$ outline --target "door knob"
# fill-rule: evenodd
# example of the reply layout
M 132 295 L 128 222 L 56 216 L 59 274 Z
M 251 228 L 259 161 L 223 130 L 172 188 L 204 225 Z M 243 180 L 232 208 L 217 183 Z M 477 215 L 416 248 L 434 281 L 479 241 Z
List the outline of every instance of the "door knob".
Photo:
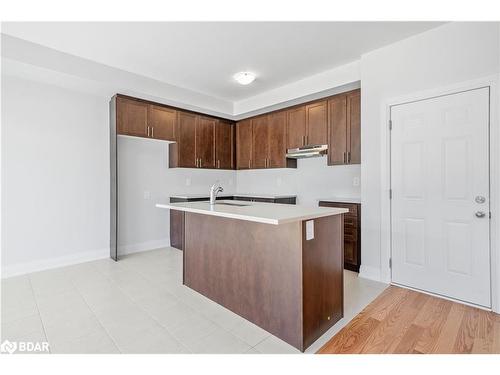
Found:
M 485 217 L 486 214 L 482 211 L 477 211 L 475 214 L 476 217 L 481 218 Z
M 485 197 L 481 196 L 476 196 L 475 198 L 475 202 L 479 204 L 481 204 L 485 203 L 486 200 Z

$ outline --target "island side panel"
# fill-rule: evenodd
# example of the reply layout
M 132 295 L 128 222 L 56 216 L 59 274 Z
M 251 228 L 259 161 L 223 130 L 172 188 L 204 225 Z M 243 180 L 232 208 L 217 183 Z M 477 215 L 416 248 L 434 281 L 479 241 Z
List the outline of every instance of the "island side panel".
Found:
M 294 346 L 302 349 L 302 231 L 301 222 L 278 225 L 265 224 L 191 213 L 185 213 L 184 284 Z
M 343 256 L 344 252 L 343 245 L 343 215 L 334 215 L 326 217 L 314 219 L 314 239 L 306 240 L 306 220 L 302 223 L 304 235 L 303 240 L 303 292 L 304 296 L 303 319 L 304 350 L 315 341 L 338 321 L 343 317 Z

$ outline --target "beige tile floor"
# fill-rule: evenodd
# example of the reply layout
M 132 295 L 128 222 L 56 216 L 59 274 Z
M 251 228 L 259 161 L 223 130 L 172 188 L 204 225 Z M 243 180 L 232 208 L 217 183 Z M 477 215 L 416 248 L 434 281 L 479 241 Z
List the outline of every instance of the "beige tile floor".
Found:
M 106 259 L 60 268 L 2 280 L 1 333 L 2 340 L 19 341 L 49 341 L 50 353 L 299 353 L 299 351 L 271 334 L 188 288 L 182 285 L 182 252 L 173 248 L 164 248 L 125 256 L 118 262 Z M 358 278 L 356 273 L 345 271 L 345 317 L 313 344 L 306 352 L 314 353 L 371 301 L 388 285 Z

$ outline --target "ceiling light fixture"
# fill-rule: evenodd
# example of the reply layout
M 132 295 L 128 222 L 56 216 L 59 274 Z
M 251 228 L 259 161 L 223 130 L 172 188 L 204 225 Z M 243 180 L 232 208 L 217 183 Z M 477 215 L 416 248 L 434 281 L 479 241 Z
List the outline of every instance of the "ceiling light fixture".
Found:
M 238 72 L 240 73 L 236 73 L 233 77 L 236 81 L 242 85 L 247 85 L 254 81 L 256 77 L 256 76 L 254 73 L 250 72 Z

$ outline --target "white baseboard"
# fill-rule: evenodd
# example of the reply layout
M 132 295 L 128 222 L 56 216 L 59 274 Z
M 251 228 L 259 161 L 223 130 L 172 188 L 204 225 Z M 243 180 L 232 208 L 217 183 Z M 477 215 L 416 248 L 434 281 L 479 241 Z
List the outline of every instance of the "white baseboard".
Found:
M 160 240 L 156 240 L 133 244 L 123 245 L 118 246 L 118 255 L 124 255 L 134 253 L 151 250 L 164 247 L 170 247 L 170 238 L 165 238 Z
M 381 282 L 381 275 L 380 268 L 369 266 L 361 265 L 360 268 L 359 277 L 372 280 Z
M 110 256 L 110 251 L 109 247 L 104 249 L 81 252 L 60 257 L 16 264 L 6 266 L 2 266 L 2 278 L 5 278 L 22 275 L 29 273 L 67 266 L 90 261 L 106 258 Z

